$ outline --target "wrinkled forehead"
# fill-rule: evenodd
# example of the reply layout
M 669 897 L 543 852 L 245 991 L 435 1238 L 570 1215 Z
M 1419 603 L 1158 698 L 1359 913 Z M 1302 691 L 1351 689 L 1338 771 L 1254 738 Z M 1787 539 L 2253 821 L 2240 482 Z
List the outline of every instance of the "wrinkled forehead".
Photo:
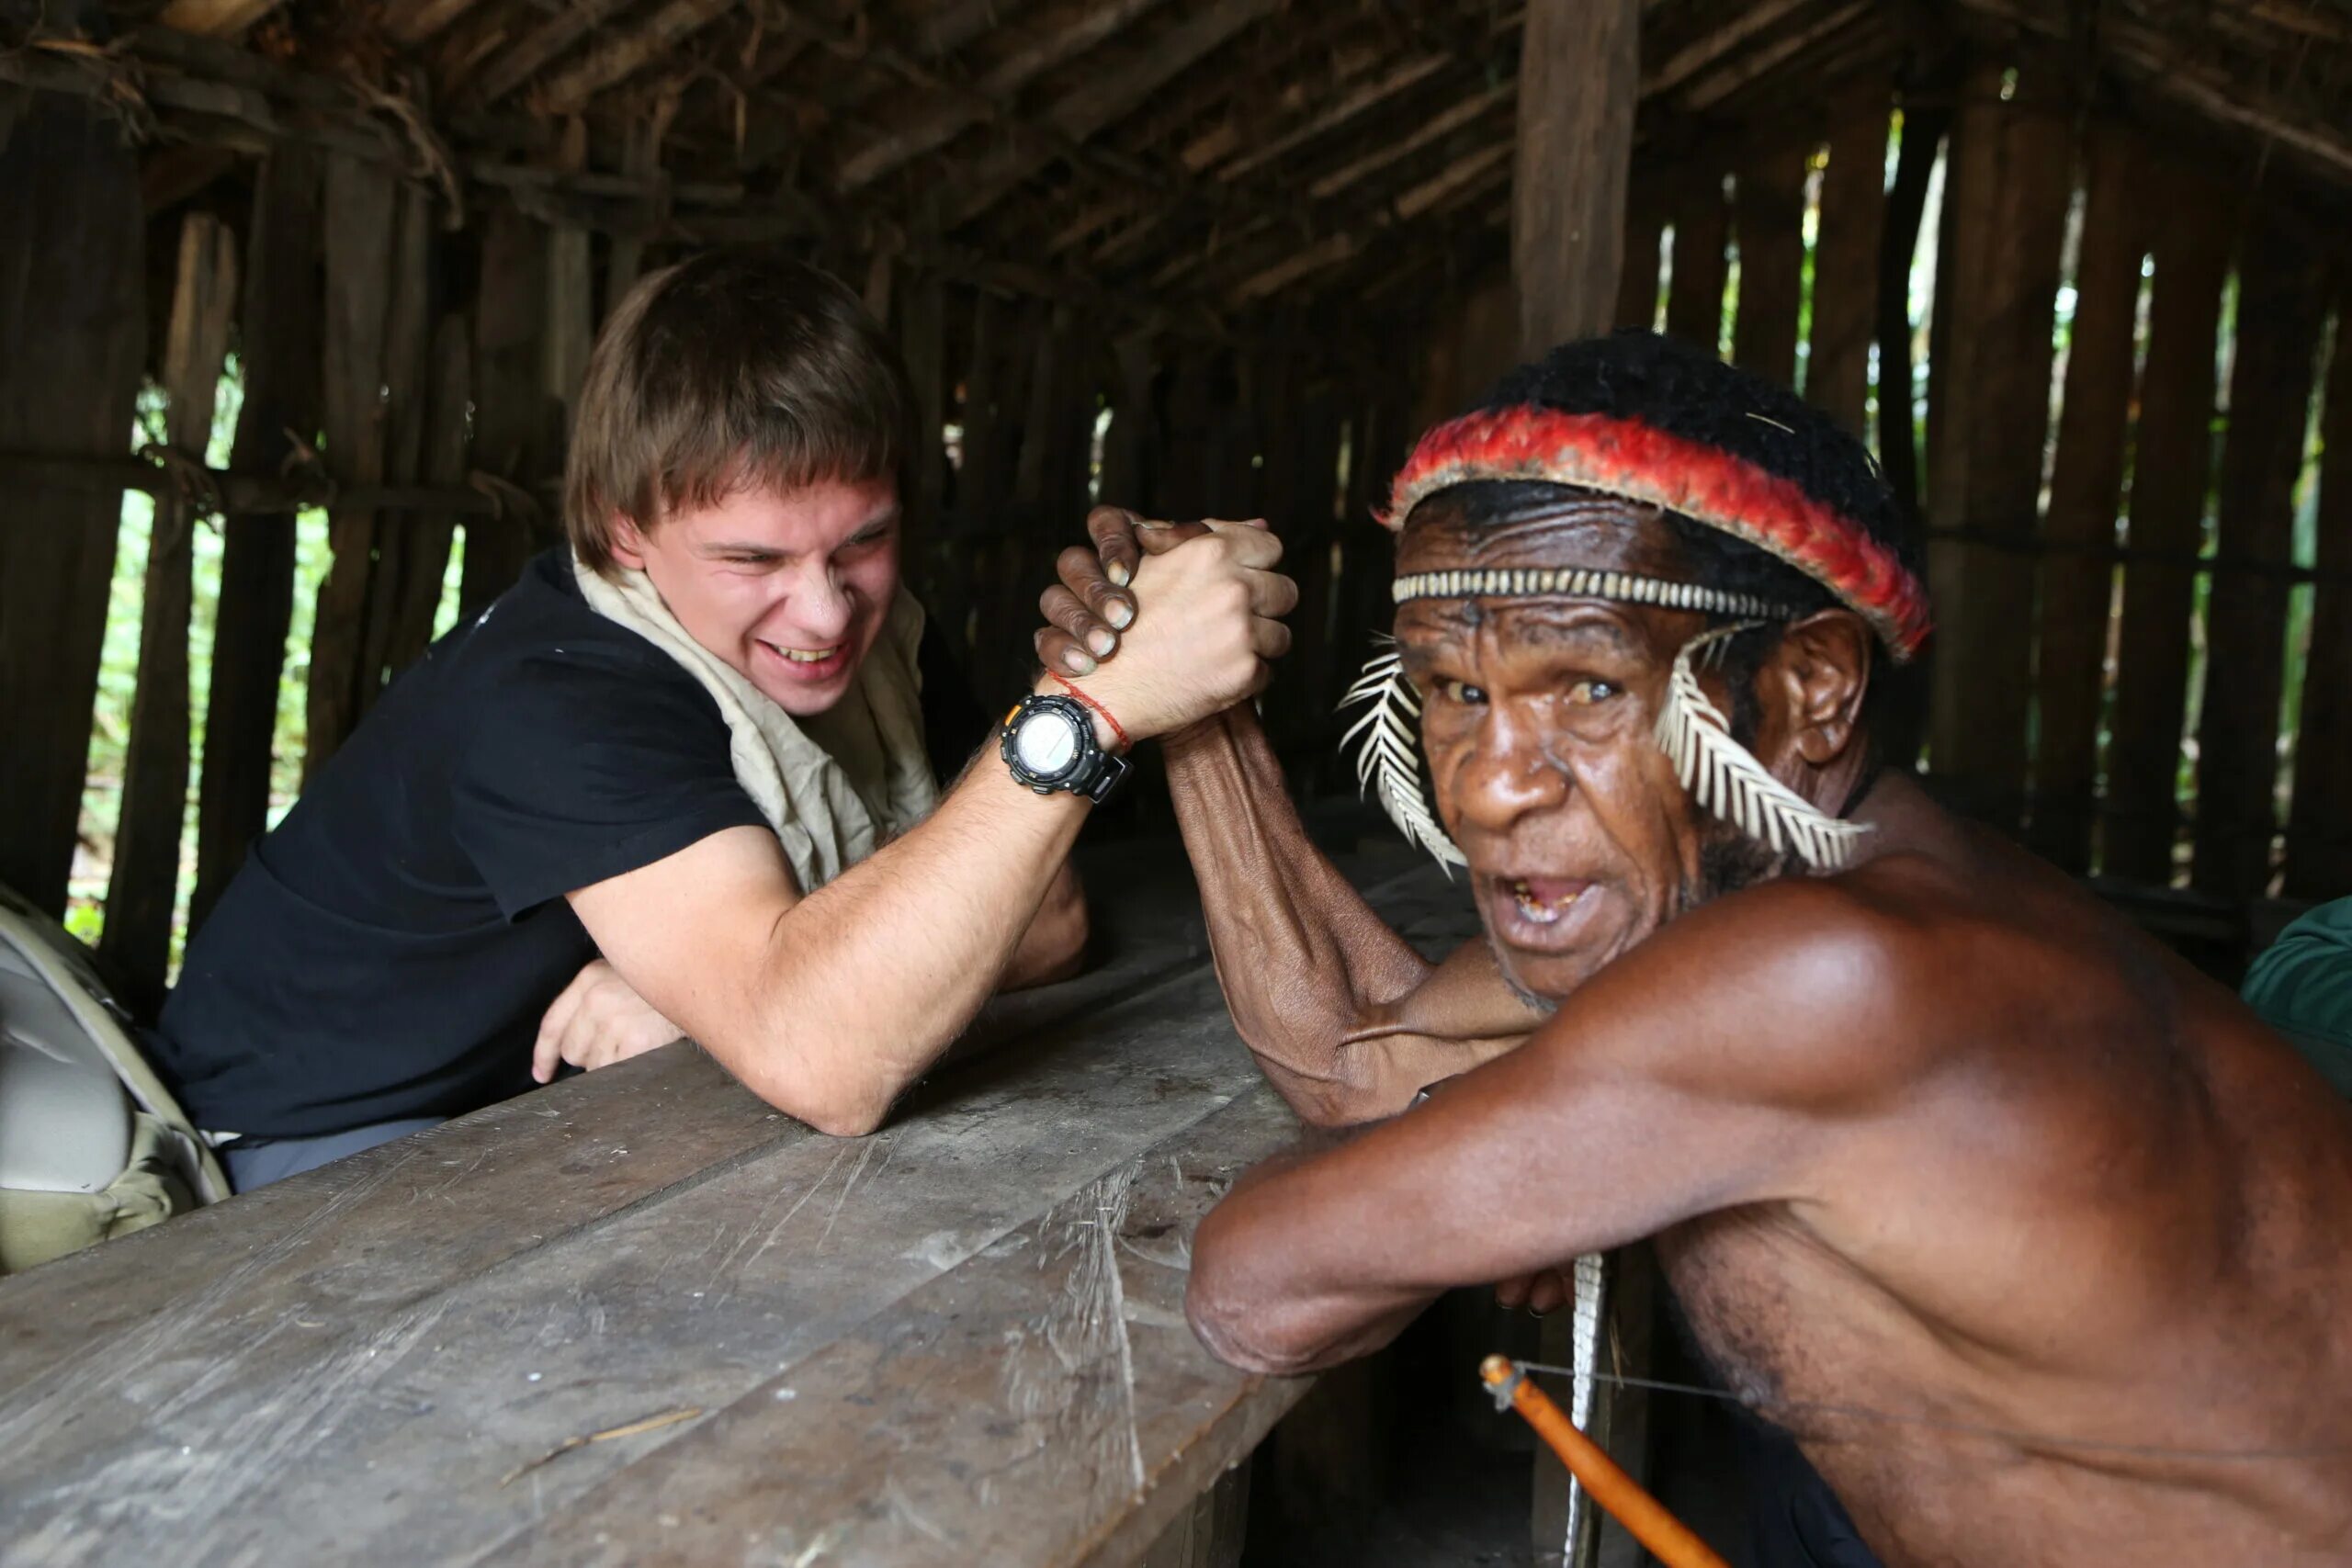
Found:
M 1421 501 L 1406 517 L 1396 546 L 1398 575 L 1475 568 L 1589 568 L 1673 577 L 1683 568 L 1681 545 L 1664 513 L 1655 506 L 1578 487 L 1532 481 L 1481 481 L 1450 487 Z

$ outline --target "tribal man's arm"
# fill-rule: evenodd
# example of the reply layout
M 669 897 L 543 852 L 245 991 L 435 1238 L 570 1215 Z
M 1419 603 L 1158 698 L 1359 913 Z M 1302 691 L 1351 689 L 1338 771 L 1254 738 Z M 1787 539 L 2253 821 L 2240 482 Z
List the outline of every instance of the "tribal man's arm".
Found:
M 1441 964 L 1431 965 L 1389 928 L 1308 839 L 1287 794 L 1279 764 L 1253 711 L 1243 704 L 1164 741 L 1168 777 L 1185 844 L 1200 885 L 1220 980 L 1238 1028 L 1278 1091 L 1309 1122 L 1337 1126 L 1393 1115 L 1409 1105 L 1419 1089 L 1513 1049 L 1542 1020 L 1504 985 L 1484 942 L 1472 942 Z

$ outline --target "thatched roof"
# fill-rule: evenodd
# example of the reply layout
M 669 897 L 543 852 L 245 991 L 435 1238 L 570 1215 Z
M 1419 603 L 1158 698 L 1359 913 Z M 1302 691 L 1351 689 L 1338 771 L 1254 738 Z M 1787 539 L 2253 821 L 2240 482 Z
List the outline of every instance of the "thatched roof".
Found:
M 155 17 L 118 33 L 110 60 L 56 47 L 0 57 L 0 79 L 96 82 L 159 141 L 254 146 L 288 131 L 377 146 L 465 199 L 497 191 L 552 218 L 657 238 L 812 237 L 860 254 L 894 249 L 1007 289 L 1222 321 L 1263 306 L 1318 301 L 1408 309 L 1426 288 L 1499 257 L 1508 219 L 1521 14 L 1515 5 L 1396 0 L 172 0 Z M 1934 91 L 1939 64 L 1969 39 L 2036 50 L 2064 66 L 2085 95 L 2245 153 L 2272 152 L 2328 183 L 2352 186 L 2352 4 L 2324 0 L 1645 0 L 1638 162 L 1734 161 L 1761 141 L 1818 133 L 1850 89 Z M 150 177 L 159 196 L 203 176 L 184 159 Z

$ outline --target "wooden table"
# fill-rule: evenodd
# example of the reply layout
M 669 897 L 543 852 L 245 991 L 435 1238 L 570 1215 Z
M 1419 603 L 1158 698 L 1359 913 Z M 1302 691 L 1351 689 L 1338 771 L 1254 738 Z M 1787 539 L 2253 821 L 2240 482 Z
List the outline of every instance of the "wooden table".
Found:
M 991 1023 L 1018 1040 L 938 1074 L 874 1137 L 830 1140 L 771 1111 L 684 1043 L 546 1089 L 0 1284 L 0 1558 L 9 1562 L 644 1562 L 1055 1564 L 1136 1561 L 1154 1547 L 1304 1393 L 1305 1382 L 1242 1376 L 1202 1352 L 1181 1316 L 1191 1229 L 1242 1168 L 1288 1143 L 1297 1127 L 1233 1034 L 1187 884 L 1128 865 L 1091 879 L 1115 956 L 1084 979 L 1008 1000 Z M 1423 863 L 1384 855 L 1363 874 L 1385 910 L 1441 949 L 1466 930 L 1466 900 Z M 685 1409 L 694 1416 L 536 1460 L 570 1440 Z

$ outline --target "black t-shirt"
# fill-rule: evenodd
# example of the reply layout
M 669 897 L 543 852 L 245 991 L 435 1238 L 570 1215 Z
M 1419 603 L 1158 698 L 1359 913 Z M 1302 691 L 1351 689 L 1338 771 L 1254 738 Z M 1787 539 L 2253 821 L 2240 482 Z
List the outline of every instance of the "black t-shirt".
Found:
M 543 554 L 488 611 L 442 638 L 397 682 L 247 860 L 197 936 L 151 1043 L 158 1068 L 198 1126 L 266 1138 L 323 1134 L 390 1119 L 460 1113 L 528 1089 L 531 1048 L 543 1010 L 596 952 L 563 895 L 655 862 L 723 829 L 764 823 L 731 772 L 729 732 L 709 694 L 662 650 L 584 604 L 562 550 Z M 961 681 L 927 634 L 921 656 L 927 738 L 935 761 L 956 767 L 987 728 Z

